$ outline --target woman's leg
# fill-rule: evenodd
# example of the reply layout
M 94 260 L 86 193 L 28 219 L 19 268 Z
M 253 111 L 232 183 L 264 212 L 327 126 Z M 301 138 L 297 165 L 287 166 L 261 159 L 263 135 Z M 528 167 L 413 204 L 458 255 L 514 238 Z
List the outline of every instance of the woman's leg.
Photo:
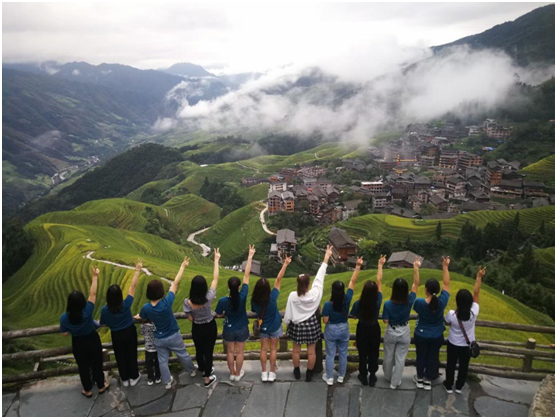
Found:
M 270 341 L 270 372 L 275 372 L 276 368 L 277 350 L 279 339 L 280 338 L 271 338 Z
M 213 367 L 213 355 L 217 334 L 217 326 L 214 320 L 205 326 L 204 324 L 206 333 L 205 348 L 204 353 L 205 351 L 206 374 L 205 376 L 208 383 Z
M 91 366 L 92 375 L 93 379 L 97 385 L 98 389 L 102 389 L 105 385 L 105 378 L 103 370 L 103 366 L 102 345 L 99 335 L 95 332 L 92 336 L 92 340 L 91 347 L 94 352 L 90 355 L 92 359 Z
M 470 359 L 470 354 L 469 347 L 468 346 L 464 347 L 458 347 L 458 356 L 459 364 L 458 375 L 456 383 L 456 389 L 461 390 L 465 384 L 468 372 L 469 365 Z
M 416 374 L 418 379 L 423 379 L 425 375 L 425 367 L 427 360 L 427 349 L 426 345 L 421 338 L 415 335 L 414 337 L 415 341 L 416 353 Z
M 185 347 L 184 342 L 179 331 L 165 339 L 165 345 L 164 345 L 167 350 L 166 357 L 166 363 L 168 369 L 168 351 L 172 351 L 179 359 L 186 371 L 190 372 L 194 371 L 195 367 L 191 358 Z M 159 362 L 161 362 L 161 358 L 159 354 Z M 168 378 L 170 379 L 170 372 L 168 372 L 169 376 Z M 161 369 L 162 371 L 162 364 Z
M 325 335 L 326 353 L 326 357 L 325 361 L 326 373 L 328 379 L 332 379 L 334 375 L 333 373 L 334 367 L 334 359 L 336 354 L 337 348 L 337 342 L 328 338 L 327 329 Z
M 131 378 L 136 378 L 130 376 L 128 368 L 127 344 L 126 337 L 123 331 L 119 331 L 115 332 L 111 332 L 111 336 L 115 359 L 116 359 L 119 374 L 122 381 L 123 382 L 127 381 Z
M 231 375 L 235 376 L 236 375 L 235 364 L 234 356 L 235 342 L 227 342 L 227 364 Z
M 161 376 L 162 380 L 164 384 L 168 384 L 171 380 L 171 376 L 168 363 L 170 351 L 168 347 L 164 346 L 162 340 L 155 339 L 155 343 L 157 348 L 157 354 Z
M 439 359 L 439 355 L 440 349 L 443 343 L 443 338 L 442 336 L 438 338 L 430 339 L 428 346 L 426 370 L 426 376 L 428 381 L 432 381 L 437 378 L 438 374 Z
M 196 358 L 198 366 L 198 370 L 204 374 L 206 368 L 204 356 L 204 352 L 205 340 L 200 325 L 193 323 L 192 328 L 192 337 L 196 351 Z
M 127 353 L 126 353 L 129 377 L 132 379 L 136 379 L 140 376 L 138 364 L 137 335 L 137 331 L 135 326 L 131 326 L 127 333 L 128 337 L 127 342 Z
M 397 339 L 394 356 L 394 367 L 392 371 L 391 385 L 398 386 L 401 384 L 405 363 L 406 358 L 411 340 L 410 335 L 410 330 L 408 326 L 407 326 L 401 331 L 401 335 Z
M 345 339 L 337 341 L 337 343 L 339 354 L 339 367 L 338 372 L 340 377 L 344 377 L 346 375 L 347 365 L 347 359 L 349 343 L 350 334 L 347 328 L 347 335 Z
M 454 345 L 449 342 L 447 344 L 447 362 L 445 372 L 446 378 L 443 384 L 448 388 L 452 388 L 454 381 L 454 377 L 456 368 L 456 364 L 458 359 L 458 348 Z
M 261 338 L 260 363 L 261 361 L 262 372 L 266 372 L 267 370 L 267 356 L 269 341 L 271 339 L 265 338 Z
M 155 365 L 154 365 L 157 354 L 154 352 L 150 352 L 146 351 L 145 354 L 145 366 L 147 370 L 148 380 L 150 381 L 154 381 L 155 379 Z
M 235 343 L 236 351 L 236 369 L 237 373 L 236 375 L 240 374 L 242 370 L 244 361 L 244 352 L 245 342 L 237 342 Z
M 299 368 L 300 366 L 300 361 L 301 345 L 296 343 L 293 343 L 293 347 L 292 356 L 293 364 L 295 368 Z
M 154 364 L 155 380 L 160 380 L 161 378 L 161 374 L 159 362 L 157 353 L 153 353 L 155 354 L 153 364 Z
M 316 362 L 316 344 L 314 343 L 312 344 L 308 344 L 307 347 L 307 355 L 308 359 L 307 368 L 309 370 L 313 370 L 314 367 Z
M 393 374 L 393 368 L 395 364 L 395 355 L 397 343 L 395 331 L 391 326 L 387 325 L 384 337 L 384 341 L 383 346 L 384 350 L 383 361 L 383 365 L 384 379 L 390 382 Z
M 88 393 L 92 390 L 91 369 L 91 360 L 87 353 L 87 344 L 84 337 L 76 337 L 72 339 L 72 346 L 73 354 L 77 364 L 80 378 L 84 391 Z

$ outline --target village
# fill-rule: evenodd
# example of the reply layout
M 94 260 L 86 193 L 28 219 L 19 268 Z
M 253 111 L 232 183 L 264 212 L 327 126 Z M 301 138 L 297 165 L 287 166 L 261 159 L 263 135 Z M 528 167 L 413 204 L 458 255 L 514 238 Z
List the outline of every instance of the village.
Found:
M 247 187 L 268 182 L 267 206 L 269 218 L 281 213 L 301 212 L 311 216 L 319 225 L 327 225 L 367 213 L 387 214 L 410 219 L 444 219 L 472 211 L 520 209 L 554 204 L 554 194 L 549 194 L 544 183 L 524 179 L 519 162 L 501 159 L 485 162 L 480 155 L 452 147 L 460 138 L 478 136 L 502 142 L 511 135 L 513 127 L 499 124 L 495 119 L 486 119 L 482 125 L 462 128 L 448 122 L 441 127 L 419 124 L 410 125 L 401 137 L 384 144 L 367 148 L 367 157 L 342 159 L 339 166 L 332 168 L 326 164 L 284 168 L 278 173 L 263 179 L 252 177 L 242 179 L 242 186 Z M 357 245 L 343 230 L 334 227 L 329 234 L 329 242 L 334 248 L 333 263 L 354 266 Z M 295 231 L 285 229 L 277 232 L 276 242 L 271 247 L 270 258 L 282 262 L 284 255 L 296 253 Z M 410 267 L 416 255 L 411 252 L 395 252 L 389 257 L 388 267 Z M 338 183 L 329 178 L 351 179 L 351 183 Z

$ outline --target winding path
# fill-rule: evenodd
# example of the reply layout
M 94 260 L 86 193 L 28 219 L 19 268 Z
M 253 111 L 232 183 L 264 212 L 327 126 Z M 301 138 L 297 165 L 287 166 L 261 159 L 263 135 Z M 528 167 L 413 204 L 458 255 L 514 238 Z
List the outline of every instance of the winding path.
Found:
M 94 251 L 90 251 L 85 257 L 89 259 L 100 263 L 103 263 L 123 268 L 128 269 L 135 269 L 135 266 L 130 266 L 117 263 L 93 258 L 91 255 L 95 252 Z M 150 276 L 155 275 L 151 272 L 146 268 L 142 268 L 142 271 L 148 276 Z M 160 279 L 170 284 L 174 282 L 164 277 L 160 277 Z
M 263 229 L 267 234 L 271 235 L 275 235 L 277 234 L 273 232 L 267 227 L 264 214 L 268 211 L 268 207 L 266 204 L 265 207 L 260 213 L 259 218 Z
M 256 168 L 248 166 L 246 166 L 238 162 L 236 162 L 237 164 L 246 169 L 255 170 L 255 174 L 258 174 L 259 172 L 260 171 Z
M 202 229 L 193 233 L 188 236 L 187 241 L 196 245 L 200 246 L 202 249 L 202 256 L 207 257 L 211 252 L 211 248 L 208 246 L 202 243 L 200 243 L 195 240 L 195 236 L 204 232 L 210 229 L 210 227 L 209 227 Z

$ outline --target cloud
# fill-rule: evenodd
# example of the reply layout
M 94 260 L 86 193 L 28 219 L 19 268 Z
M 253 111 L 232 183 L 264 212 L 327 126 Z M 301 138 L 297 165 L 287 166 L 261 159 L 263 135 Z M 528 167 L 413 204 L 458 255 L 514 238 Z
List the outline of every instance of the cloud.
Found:
M 302 137 L 319 134 L 328 139 L 341 141 L 354 140 L 365 142 L 381 131 L 399 129 L 412 122 L 430 120 L 451 112 L 461 116 L 469 116 L 488 111 L 503 103 L 516 80 L 516 74 L 525 79 L 540 78 L 539 74 L 549 74 L 548 69 L 537 69 L 535 74 L 530 70 L 515 67 L 510 57 L 502 52 L 489 50 L 475 51 L 460 45 L 406 67 L 400 65 L 408 56 L 408 51 L 383 50 L 383 54 L 390 53 L 390 66 L 384 65 L 380 68 L 385 74 L 378 77 L 372 69 L 361 72 L 353 71 L 349 78 L 340 68 L 338 74 L 315 67 L 301 68 L 294 66 L 280 68 L 242 86 L 237 90 L 210 101 L 201 101 L 193 106 L 183 102 L 176 115 L 182 127 L 213 132 L 278 133 L 294 133 Z M 350 65 L 363 69 L 359 61 L 352 61 Z M 382 53 L 375 53 L 375 61 L 382 61 Z M 418 54 L 412 53 L 414 57 L 428 55 L 423 51 Z M 366 72 L 374 77 L 366 81 L 364 76 Z

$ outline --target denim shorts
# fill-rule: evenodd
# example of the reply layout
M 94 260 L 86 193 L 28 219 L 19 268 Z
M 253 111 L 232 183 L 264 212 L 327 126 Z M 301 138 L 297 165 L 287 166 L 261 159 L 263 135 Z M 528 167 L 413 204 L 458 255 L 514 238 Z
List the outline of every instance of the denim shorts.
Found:
M 260 338 L 268 339 L 271 338 L 281 338 L 279 337 L 283 336 L 283 332 L 282 323 L 281 326 L 275 331 L 271 333 L 266 332 L 262 331 L 260 333 Z
M 238 330 L 234 330 L 230 331 L 225 329 L 222 334 L 223 340 L 226 342 L 245 342 L 249 337 L 249 329 L 247 326 L 243 328 Z

